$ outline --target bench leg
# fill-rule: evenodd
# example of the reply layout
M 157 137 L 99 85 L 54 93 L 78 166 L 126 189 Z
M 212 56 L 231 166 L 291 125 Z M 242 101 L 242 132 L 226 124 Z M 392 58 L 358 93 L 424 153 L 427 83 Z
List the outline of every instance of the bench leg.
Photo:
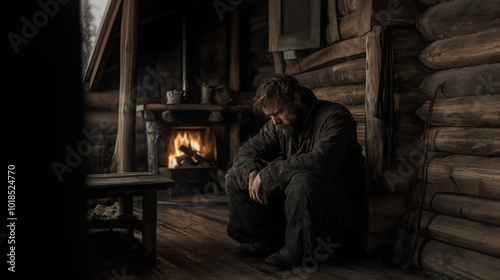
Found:
M 142 216 L 143 226 L 142 237 L 142 241 L 146 256 L 146 261 L 154 263 L 156 260 L 156 237 L 157 215 L 157 193 L 156 189 L 151 191 L 143 191 L 143 212 Z
M 125 195 L 124 197 L 120 198 L 119 197 L 120 211 L 120 215 L 128 215 L 126 216 L 132 217 L 133 215 L 133 197 L 129 195 Z M 133 236 L 134 232 L 134 228 L 132 226 L 131 228 L 127 228 L 127 232 L 128 234 Z

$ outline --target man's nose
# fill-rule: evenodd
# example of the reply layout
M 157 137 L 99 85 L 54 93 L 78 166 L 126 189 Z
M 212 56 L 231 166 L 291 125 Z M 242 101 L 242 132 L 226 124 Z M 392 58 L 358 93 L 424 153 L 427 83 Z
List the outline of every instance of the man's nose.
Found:
M 281 119 L 275 116 L 271 116 L 271 118 L 273 122 L 274 125 L 280 124 L 281 123 Z

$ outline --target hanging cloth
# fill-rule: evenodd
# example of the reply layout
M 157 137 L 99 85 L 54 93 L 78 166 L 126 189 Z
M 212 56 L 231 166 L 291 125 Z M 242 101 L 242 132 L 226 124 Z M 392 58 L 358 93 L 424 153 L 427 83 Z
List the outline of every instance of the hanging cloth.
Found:
M 384 137 L 384 142 L 383 155 L 387 157 L 389 163 L 391 163 L 393 151 L 393 132 L 396 127 L 395 108 L 395 95 L 398 94 L 398 90 L 397 77 L 394 65 L 392 38 L 392 27 L 384 27 L 380 36 L 382 57 L 381 60 L 381 69 L 378 96 L 375 113 L 375 117 L 383 121 L 385 134 Z

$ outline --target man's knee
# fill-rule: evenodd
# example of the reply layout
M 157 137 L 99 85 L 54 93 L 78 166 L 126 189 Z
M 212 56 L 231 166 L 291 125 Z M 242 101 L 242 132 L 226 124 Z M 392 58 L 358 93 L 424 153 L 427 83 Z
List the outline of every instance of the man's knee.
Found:
M 318 188 L 323 188 L 326 186 L 326 182 L 320 178 L 311 174 L 307 173 L 298 173 L 291 177 L 288 185 L 285 190 L 285 195 L 291 195 L 304 196 L 308 197 L 312 194 L 317 193 Z
M 232 167 L 231 169 L 229 169 L 225 176 L 225 185 L 226 193 L 229 193 L 234 191 L 239 190 L 241 191 L 244 187 L 239 185 L 238 182 L 236 172 Z

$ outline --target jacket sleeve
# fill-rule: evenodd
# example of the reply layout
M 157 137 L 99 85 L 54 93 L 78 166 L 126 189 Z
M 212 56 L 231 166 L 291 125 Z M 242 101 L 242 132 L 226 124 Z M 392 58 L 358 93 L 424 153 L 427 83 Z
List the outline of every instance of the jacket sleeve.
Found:
M 263 185 L 267 192 L 270 193 L 278 189 L 283 190 L 285 189 L 293 175 L 304 172 L 317 176 L 327 181 L 332 181 L 342 167 L 344 163 L 357 143 L 356 128 L 356 124 L 352 117 L 345 113 L 337 113 L 327 117 L 315 138 L 315 142 L 310 152 L 299 152 L 284 160 L 274 161 L 268 164 L 259 174 Z
M 259 133 L 244 143 L 239 149 L 233 161 L 233 168 L 236 174 L 238 185 L 242 188 L 248 188 L 248 177 L 250 172 L 254 170 L 262 170 L 268 163 L 268 162 L 280 155 L 280 147 L 278 134 L 271 120 L 269 121 L 260 129 Z

